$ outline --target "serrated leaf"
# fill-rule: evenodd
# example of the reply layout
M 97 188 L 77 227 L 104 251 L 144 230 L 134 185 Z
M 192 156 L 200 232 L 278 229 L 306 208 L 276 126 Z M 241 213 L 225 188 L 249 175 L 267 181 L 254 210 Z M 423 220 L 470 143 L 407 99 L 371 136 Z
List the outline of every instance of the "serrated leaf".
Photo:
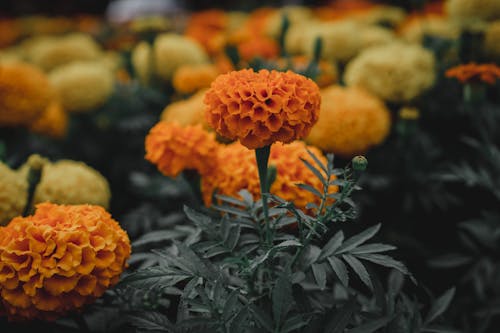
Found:
M 322 197 L 322 194 L 316 189 L 310 185 L 302 183 L 297 183 L 296 186 L 311 193 L 316 196 L 320 198 Z
M 374 320 L 365 324 L 361 325 L 357 327 L 346 331 L 346 333 L 372 333 L 381 328 L 386 326 L 393 318 L 392 316 L 390 317 L 386 317 Z
M 355 257 L 351 255 L 347 254 L 342 255 L 342 257 L 359 277 L 364 284 L 370 288 L 370 290 L 373 290 L 373 286 L 369 275 L 366 269 L 362 263 Z
M 449 306 L 454 296 L 455 292 L 455 287 L 453 287 L 448 290 L 433 303 L 424 321 L 424 325 L 427 325 L 443 313 L 444 313 Z
M 338 231 L 325 245 L 321 251 L 317 261 L 321 261 L 327 257 L 331 256 L 337 249 L 341 246 L 344 239 L 344 235 L 342 231 Z
M 321 264 L 315 263 L 311 266 L 313 274 L 313 275 L 316 281 L 316 282 L 321 290 L 324 290 L 326 286 L 326 274 L 325 267 Z
M 373 244 L 368 244 L 359 246 L 356 248 L 350 251 L 349 253 L 354 255 L 361 254 L 368 254 L 373 253 L 384 252 L 394 250 L 397 248 L 394 246 L 385 244 L 377 243 L 371 243 Z
M 208 216 L 197 211 L 187 206 L 184 206 L 184 211 L 187 217 L 200 228 L 204 229 L 208 226 L 212 226 L 214 224 L 213 223 L 212 219 Z
M 344 263 L 339 259 L 333 256 L 331 256 L 327 258 L 327 259 L 332 269 L 339 279 L 344 286 L 347 287 L 349 282 L 348 272 L 346 267 Z
M 160 313 L 152 311 L 145 311 L 135 314 L 127 315 L 130 324 L 143 332 L 160 332 L 171 333 L 175 332 L 174 327 L 167 317 Z
M 237 208 L 229 206 L 224 206 L 214 205 L 211 207 L 219 211 L 232 214 L 238 216 L 245 218 L 252 218 L 251 214 L 245 210 L 241 210 Z
M 379 231 L 381 224 L 377 224 L 377 225 L 371 227 L 356 235 L 351 237 L 345 241 L 339 249 L 334 253 L 339 254 L 345 253 L 355 248 L 359 245 L 365 242 L 369 239 L 371 238 Z
M 277 326 L 281 328 L 281 324 L 291 308 L 293 303 L 292 286 L 290 281 L 285 274 L 280 275 L 275 284 L 272 291 L 272 307 L 274 320 Z
M 314 161 L 325 173 L 326 174 L 328 173 L 327 169 L 327 165 L 324 164 L 313 152 L 308 149 L 306 149 L 306 150 L 309 155 Z
M 241 226 L 238 224 L 232 226 L 228 234 L 226 239 L 224 241 L 229 250 L 233 251 L 236 246 L 238 243 L 240 236 L 241 230 Z
M 387 255 L 377 254 L 359 254 L 355 256 L 360 259 L 369 261 L 382 266 L 393 268 L 397 270 L 406 275 L 410 275 L 410 274 L 407 268 L 402 262 L 398 261 L 391 257 Z
M 324 184 L 328 182 L 327 181 L 322 173 L 308 161 L 302 158 L 301 159 L 304 164 L 305 164 L 308 169 L 312 171 L 317 178 Z
M 334 312 L 335 313 L 331 319 L 325 326 L 323 333 L 343 333 L 351 318 L 357 308 L 356 300 L 354 297 L 349 299 L 345 305 L 340 309 Z
M 153 231 L 143 235 L 132 243 L 132 246 L 136 247 L 146 245 L 150 243 L 154 243 L 168 240 L 177 239 L 181 237 L 186 236 L 186 233 L 179 230 L 156 230 L 158 231 Z
M 148 289 L 152 288 L 156 286 L 173 286 L 178 283 L 184 280 L 192 277 L 193 276 L 177 269 L 167 267 L 159 266 L 155 266 L 157 267 L 152 267 L 139 271 L 133 273 L 125 277 L 120 281 L 120 285 L 131 285 L 137 288 L 141 288 Z
M 280 331 L 280 333 L 287 333 L 298 330 L 299 329 L 305 326 L 309 323 L 309 319 L 305 319 L 303 315 L 295 315 L 287 319 L 283 325 Z

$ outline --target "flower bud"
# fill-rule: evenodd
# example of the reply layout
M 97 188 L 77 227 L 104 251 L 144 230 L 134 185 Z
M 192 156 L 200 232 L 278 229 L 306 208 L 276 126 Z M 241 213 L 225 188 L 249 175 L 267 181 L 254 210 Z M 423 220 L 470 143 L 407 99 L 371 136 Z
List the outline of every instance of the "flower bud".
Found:
M 358 156 L 353 157 L 352 162 L 352 166 L 355 171 L 365 171 L 367 167 L 368 163 L 367 159 L 363 156 L 362 155 L 358 155 Z

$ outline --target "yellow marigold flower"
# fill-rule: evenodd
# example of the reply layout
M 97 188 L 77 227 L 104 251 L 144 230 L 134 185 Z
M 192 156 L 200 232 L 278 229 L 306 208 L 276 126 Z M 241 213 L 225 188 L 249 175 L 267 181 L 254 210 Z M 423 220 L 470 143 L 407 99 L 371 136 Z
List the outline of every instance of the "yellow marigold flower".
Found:
M 304 209 L 308 202 L 319 204 L 319 199 L 311 193 L 296 186 L 297 183 L 304 183 L 309 185 L 321 192 L 323 191 L 322 183 L 304 164 L 300 159 L 305 159 L 314 165 L 314 161 L 305 150 L 308 149 L 326 165 L 326 159 L 317 148 L 306 145 L 302 142 L 296 141 L 289 144 L 283 144 L 279 143 L 272 145 L 268 164 L 277 168 L 277 176 L 270 189 L 270 193 L 277 195 L 286 200 L 291 201 L 298 207 Z M 222 146 L 215 157 L 216 165 L 213 172 L 202 176 L 201 188 L 205 205 L 209 207 L 212 203 L 212 195 L 216 189 L 218 194 L 237 197 L 240 190 L 247 189 L 256 199 L 260 198 L 260 188 L 257 167 L 254 152 L 246 148 L 237 141 L 226 146 Z M 339 188 L 332 186 L 331 192 L 336 192 Z
M 454 78 L 458 79 L 461 83 L 476 82 L 484 82 L 491 85 L 495 84 L 496 80 L 500 78 L 500 67 L 494 64 L 484 64 L 468 63 L 470 64 L 461 65 L 451 68 L 446 71 L 446 77 Z
M 327 152 L 332 152 L 340 156 L 349 157 L 364 153 L 373 146 L 382 142 L 389 134 L 391 122 L 390 113 L 381 100 L 361 89 L 355 87 L 345 88 L 338 86 L 333 86 L 322 90 L 322 105 L 318 122 L 313 128 L 305 141 Z
M 278 37 L 281 30 L 283 17 L 286 15 L 291 25 L 292 24 L 308 21 L 312 18 L 312 12 L 310 8 L 303 6 L 285 6 L 277 10 L 276 10 L 267 17 L 265 19 L 264 31 L 267 36 L 274 38 Z
M 103 207 L 87 205 L 69 206 L 44 203 L 38 205 L 34 215 L 26 217 L 17 217 L 7 226 L 3 228 L 0 234 L 0 285 L 1 301 L 9 317 L 13 319 L 34 319 L 53 320 L 94 301 L 109 288 L 117 283 L 131 252 L 130 242 L 126 233 Z
M 165 81 L 169 81 L 175 72 L 180 66 L 188 64 L 203 64 L 208 62 L 208 57 L 202 46 L 192 39 L 171 33 L 167 33 L 157 36 L 154 42 L 153 52 L 154 56 L 154 69 L 156 74 Z
M 205 106 L 203 102 L 205 94 L 208 89 L 203 89 L 198 92 L 187 99 L 181 100 L 168 104 L 163 111 L 161 115 L 161 120 L 167 122 L 176 122 L 183 126 L 200 124 L 207 130 L 211 128 L 206 122 L 205 117 Z
M 142 84 L 147 85 L 150 81 L 153 74 L 153 55 L 151 46 L 146 42 L 143 41 L 136 45 L 132 51 L 131 60 L 132 66 L 135 73 L 138 79 Z
M 459 27 L 452 21 L 440 15 L 434 14 L 428 14 L 426 15 L 415 15 L 409 16 L 407 20 L 398 28 L 398 32 L 406 41 L 414 43 L 422 43 L 423 39 L 425 35 L 447 39 L 456 39 L 459 37 L 460 31 Z
M 185 170 L 195 170 L 202 175 L 210 171 L 213 165 L 213 158 L 218 147 L 214 134 L 206 131 L 199 125 L 183 127 L 177 123 L 168 123 L 162 121 L 155 125 L 150 131 L 145 140 L 146 160 L 156 165 L 159 171 L 165 175 L 171 177 L 176 177 L 181 172 Z
M 213 80 L 220 74 L 216 66 L 212 64 L 201 64 L 199 65 L 184 65 L 178 68 L 175 72 L 172 81 L 173 86 L 176 91 L 182 93 L 186 94 L 190 94 L 195 92 L 203 88 L 208 88 Z
M 278 141 L 286 143 L 305 137 L 316 122 L 318 118 L 321 99 L 318 86 L 311 80 L 290 71 L 282 72 L 263 70 L 256 72 L 249 69 L 245 70 L 235 71 L 219 76 L 212 84 L 210 90 L 205 94 L 206 114 L 207 122 L 214 128 L 219 135 L 231 139 L 239 139 L 243 145 L 251 149 L 263 147 Z
M 153 31 L 154 32 L 158 32 L 165 31 L 171 28 L 172 24 L 167 18 L 160 16 L 144 16 L 140 17 L 134 18 L 130 24 L 130 30 L 137 33 Z
M 0 226 L 5 225 L 14 217 L 22 214 L 25 207 L 26 206 L 28 185 L 27 179 L 10 168 L 6 165 L 0 162 Z
M 53 163 L 48 163 L 44 165 L 40 181 L 34 193 L 34 203 L 49 202 L 59 204 L 87 204 L 98 205 L 108 209 L 111 195 L 109 185 L 106 179 L 97 171 L 84 163 L 71 160 L 61 160 Z M 20 170 L 25 176 L 28 169 L 25 164 Z
M 28 58 L 31 62 L 47 71 L 49 71 L 59 66 L 76 61 L 87 61 L 97 59 L 101 54 L 101 47 L 94 41 L 92 37 L 86 34 L 78 33 L 74 33 L 61 37 L 53 37 L 45 39 L 31 48 L 29 54 L 27 54 Z
M 7 64 L 0 64 L 0 125 L 9 126 L 25 125 L 30 123 L 40 116 L 46 108 L 53 96 L 53 91 L 49 81 L 45 75 L 41 70 L 34 66 L 23 63 L 9 63 Z
M 448 0 L 445 5 L 446 13 L 451 17 L 455 19 L 480 19 L 489 20 L 496 19 L 500 18 L 500 2 L 497 0 Z
M 114 76 L 111 70 L 103 64 L 98 62 L 72 62 L 72 63 L 60 66 L 49 74 L 49 78 L 61 99 L 64 108 L 70 112 L 86 112 L 94 110 L 104 104 L 108 99 L 112 93 L 114 88 Z
M 344 75 L 344 81 L 350 86 L 360 86 L 379 97 L 387 101 L 396 102 L 408 101 L 418 96 L 433 85 L 435 80 L 435 59 L 432 53 L 417 45 L 410 45 L 398 43 L 389 44 L 370 48 L 363 51 L 354 59 L 348 64 Z
M 66 135 L 68 126 L 69 119 L 68 115 L 64 109 L 59 101 L 53 100 L 48 106 L 42 114 L 34 121 L 29 125 L 29 129 L 34 132 L 40 134 L 49 136 L 58 139 L 62 138 Z
M 487 55 L 496 59 L 500 59 L 500 19 L 488 25 L 485 32 L 484 41 L 484 47 Z

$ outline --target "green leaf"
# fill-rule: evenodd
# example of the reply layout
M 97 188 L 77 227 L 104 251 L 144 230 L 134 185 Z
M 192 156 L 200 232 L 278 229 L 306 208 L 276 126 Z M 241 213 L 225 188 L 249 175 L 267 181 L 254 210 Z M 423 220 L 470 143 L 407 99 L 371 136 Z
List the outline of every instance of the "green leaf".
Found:
M 331 256 L 327 258 L 327 259 L 332 269 L 335 273 L 339 279 L 342 284 L 346 287 L 348 286 L 349 278 L 347 269 L 345 265 L 341 260 L 334 256 Z
M 401 262 L 396 260 L 389 256 L 380 254 L 357 254 L 356 257 L 363 260 L 369 261 L 382 266 L 393 268 L 397 270 L 406 275 L 410 274 L 406 266 Z
M 265 312 L 258 307 L 252 304 L 251 303 L 250 308 L 251 312 L 256 320 L 258 324 L 268 332 L 273 332 L 273 322 L 271 317 Z
M 392 317 L 386 317 L 378 319 L 372 321 L 357 327 L 353 329 L 347 330 L 346 333 L 372 333 L 381 328 L 386 326 L 394 317 L 390 316 Z
M 341 246 L 344 239 L 344 235 L 342 231 L 338 231 L 326 244 L 321 251 L 317 261 L 321 261 L 327 257 L 331 256 L 337 249 Z
M 321 161 L 319 159 L 313 152 L 308 149 L 307 148 L 307 152 L 318 166 L 325 172 L 326 175 L 328 173 L 327 169 L 327 165 L 326 165 Z
M 155 266 L 138 271 L 127 276 L 120 281 L 120 286 L 124 285 L 128 285 L 133 286 L 137 288 L 150 289 L 159 286 L 164 287 L 168 287 L 173 286 L 182 281 L 192 277 L 193 276 L 177 269 L 161 266 Z
M 295 315 L 287 319 L 283 325 L 280 331 L 280 333 L 287 333 L 298 330 L 299 329 L 305 326 L 309 323 L 309 320 L 302 315 Z
M 311 193 L 320 198 L 322 197 L 322 194 L 315 188 L 310 185 L 302 183 L 297 183 L 296 186 Z
M 160 332 L 171 333 L 175 332 L 174 327 L 167 317 L 160 313 L 152 311 L 143 311 L 145 312 L 136 313 L 126 316 L 130 324 L 143 332 Z
M 428 332 L 429 333 L 461 333 L 461 331 L 449 328 L 443 327 L 434 326 L 432 327 L 425 328 L 421 331 L 424 333 Z
M 325 326 L 323 333 L 343 333 L 351 318 L 354 313 L 358 307 L 356 303 L 356 299 L 354 297 L 349 299 L 345 305 L 340 309 L 334 312 L 335 314 L 331 319 Z
M 446 255 L 445 255 L 429 260 L 429 265 L 433 267 L 444 268 L 453 268 L 457 267 L 462 266 L 471 262 L 472 258 L 461 254 L 455 253 L 451 253 Z
M 366 269 L 362 263 L 356 258 L 354 256 L 347 254 L 342 255 L 342 257 L 354 271 L 359 277 L 364 284 L 370 288 L 370 290 L 373 290 L 373 286 L 369 275 Z
M 184 211 L 187 217 L 200 228 L 205 229 L 208 227 L 215 225 L 210 217 L 195 210 L 187 206 L 184 206 Z
M 342 245 L 336 252 L 336 254 L 340 254 L 348 252 L 366 241 L 371 238 L 379 231 L 381 224 L 378 224 L 374 226 L 369 228 L 358 234 L 346 240 Z
M 272 291 L 272 305 L 273 315 L 275 322 L 278 327 L 281 327 L 281 324 L 291 308 L 293 303 L 292 289 L 292 285 L 290 281 L 286 275 L 282 273 L 277 280 Z
M 321 290 L 324 290 L 326 286 L 326 274 L 325 267 L 321 264 L 315 263 L 311 266 L 313 274 L 313 275 L 318 285 Z
M 291 239 L 282 242 L 272 247 L 275 249 L 279 249 L 291 247 L 301 247 L 303 246 L 300 242 L 296 240 Z
M 153 231 L 143 235 L 132 243 L 132 246 L 136 247 L 146 245 L 150 243 L 162 242 L 168 240 L 177 239 L 187 235 L 185 232 L 178 230 L 156 230 L 158 231 Z
M 312 171 L 317 178 L 324 184 L 328 183 L 327 182 L 327 181 L 322 173 L 308 161 L 302 158 L 301 159 L 304 164 L 305 164 L 308 169 Z
M 390 251 L 396 249 L 396 247 L 391 245 L 384 244 L 378 243 L 374 243 L 370 244 L 362 245 L 350 251 L 350 254 L 356 255 L 357 254 L 366 254 L 373 253 Z
M 448 290 L 433 303 L 424 321 L 424 325 L 427 325 L 443 313 L 444 313 L 449 306 L 454 296 L 455 292 L 455 287 L 452 287 L 452 288 Z
M 233 314 L 234 313 L 238 310 L 237 306 L 238 302 L 239 290 L 238 291 L 237 289 L 232 291 L 224 305 L 223 311 L 222 313 L 222 317 L 225 321 L 229 321 L 229 320 Z
M 240 237 L 241 227 L 239 224 L 236 224 L 231 227 L 227 236 L 224 240 L 225 243 L 229 250 L 233 251 L 237 244 Z

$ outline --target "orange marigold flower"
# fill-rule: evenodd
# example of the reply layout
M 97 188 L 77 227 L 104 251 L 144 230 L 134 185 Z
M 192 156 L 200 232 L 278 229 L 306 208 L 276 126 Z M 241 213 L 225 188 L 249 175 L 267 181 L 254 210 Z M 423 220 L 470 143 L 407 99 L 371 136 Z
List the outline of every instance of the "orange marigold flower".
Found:
M 463 83 L 476 82 L 484 82 L 493 85 L 500 76 L 500 67 L 494 64 L 484 64 L 468 63 L 470 64 L 461 65 L 451 68 L 446 71 L 446 77 L 459 79 L 458 80 Z
M 29 129 L 33 132 L 59 139 L 63 138 L 66 134 L 67 131 L 69 118 L 67 113 L 62 107 L 61 103 L 57 100 L 53 100 L 48 106 L 42 114 L 42 115 L 29 125 Z
M 279 47 L 277 43 L 274 39 L 262 36 L 260 37 L 256 37 L 245 41 L 238 45 L 238 51 L 242 60 L 248 61 L 254 58 L 259 57 L 266 59 L 271 59 L 276 58 L 279 54 Z
M 52 320 L 93 301 L 104 293 L 106 289 L 117 283 L 131 251 L 130 242 L 126 233 L 103 207 L 87 205 L 69 206 L 44 203 L 38 205 L 34 215 L 26 217 L 16 217 L 0 232 L 0 284 L 1 302 L 9 317 L 13 319 L 38 319 Z
M 53 91 L 46 75 L 38 67 L 23 63 L 9 63 L 0 65 L 0 125 L 12 126 L 25 125 L 29 124 L 41 115 L 48 105 L 53 95 Z
M 307 148 L 326 165 L 327 161 L 323 154 L 316 147 L 306 146 L 302 141 L 296 141 L 289 144 L 272 144 L 269 160 L 269 165 L 275 166 L 277 170 L 277 176 L 271 187 L 270 192 L 288 201 L 294 202 L 297 207 L 304 209 L 308 202 L 319 204 L 320 199 L 311 193 L 296 186 L 297 183 L 303 183 L 311 186 L 321 192 L 324 190 L 321 181 L 305 166 L 301 159 L 305 159 L 314 165 L 312 157 L 307 152 Z M 257 166 L 253 151 L 246 148 L 237 141 L 229 145 L 220 148 L 216 157 L 216 171 L 203 176 L 201 186 L 204 203 L 209 207 L 212 203 L 212 195 L 216 189 L 219 194 L 230 196 L 238 196 L 238 192 L 243 189 L 248 190 L 256 199 L 261 197 Z M 336 186 L 332 186 L 331 192 L 339 191 Z
M 215 80 L 218 75 L 220 74 L 216 66 L 212 64 L 200 64 L 198 65 L 184 65 L 177 69 L 174 74 L 172 81 L 173 86 L 176 91 L 181 93 L 188 94 L 193 93 L 203 88 L 207 88 L 210 86 L 211 82 Z
M 318 119 L 321 100 L 318 86 L 311 80 L 290 71 L 282 72 L 263 70 L 255 72 L 251 69 L 235 71 L 219 76 L 212 84 L 204 99 L 206 105 L 205 114 L 207 121 L 221 136 L 231 139 L 240 139 L 241 143 L 248 148 L 253 149 L 263 147 L 277 141 L 288 143 L 306 136 Z
M 145 142 L 146 154 L 145 158 L 150 162 L 157 165 L 159 171 L 165 175 L 171 177 L 176 177 L 185 169 L 196 170 L 201 174 L 208 172 L 212 166 L 214 156 L 218 147 L 218 144 L 215 139 L 215 135 L 204 130 L 201 125 L 189 126 L 184 127 L 175 122 L 169 123 L 161 121 L 152 128 L 146 138 Z

